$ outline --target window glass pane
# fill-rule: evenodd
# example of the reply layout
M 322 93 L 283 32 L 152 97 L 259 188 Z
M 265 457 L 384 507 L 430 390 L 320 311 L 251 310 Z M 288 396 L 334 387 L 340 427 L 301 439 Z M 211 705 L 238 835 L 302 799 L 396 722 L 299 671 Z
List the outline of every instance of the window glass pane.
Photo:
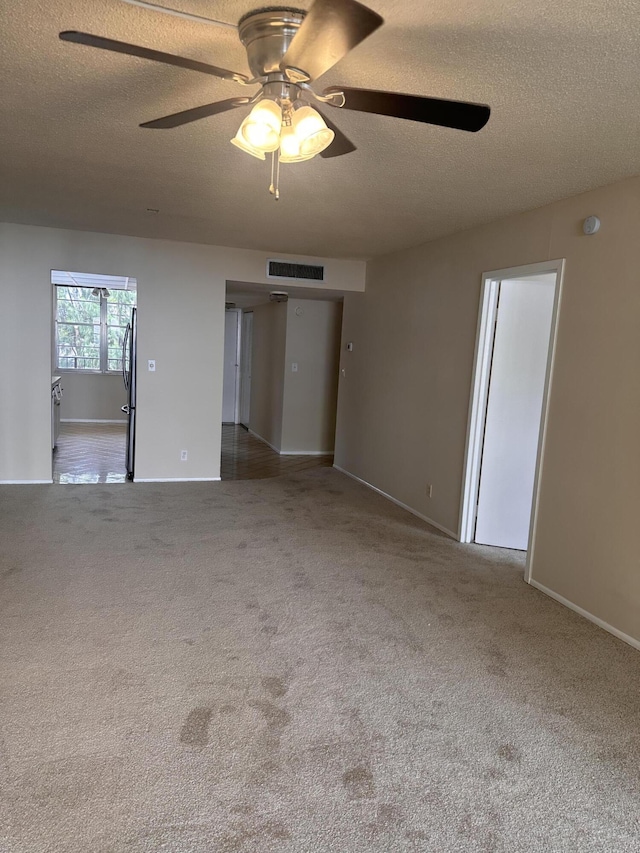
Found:
M 66 369 L 93 370 L 100 370 L 100 326 L 62 323 L 58 323 L 57 332 L 58 367 Z
M 117 325 L 126 326 L 131 320 L 131 308 L 136 306 L 136 293 L 131 291 L 116 291 L 111 291 L 107 304 L 107 323 L 110 325 Z
M 108 326 L 107 330 L 108 350 L 108 364 L 107 369 L 111 370 L 122 371 L 122 350 L 125 332 L 125 327 L 119 326 Z
M 87 323 L 100 324 L 100 296 L 93 296 L 90 288 L 59 286 L 56 289 L 57 297 L 57 319 L 62 322 L 75 323 Z

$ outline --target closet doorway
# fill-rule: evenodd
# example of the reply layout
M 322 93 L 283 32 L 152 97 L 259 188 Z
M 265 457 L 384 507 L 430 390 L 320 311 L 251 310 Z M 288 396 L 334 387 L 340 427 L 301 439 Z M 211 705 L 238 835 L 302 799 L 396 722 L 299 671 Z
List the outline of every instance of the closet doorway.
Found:
M 552 370 L 556 323 L 563 263 L 559 261 L 485 274 L 483 283 L 470 420 L 462 520 L 461 541 L 529 551 L 532 540 L 540 469 L 544 445 L 547 402 Z

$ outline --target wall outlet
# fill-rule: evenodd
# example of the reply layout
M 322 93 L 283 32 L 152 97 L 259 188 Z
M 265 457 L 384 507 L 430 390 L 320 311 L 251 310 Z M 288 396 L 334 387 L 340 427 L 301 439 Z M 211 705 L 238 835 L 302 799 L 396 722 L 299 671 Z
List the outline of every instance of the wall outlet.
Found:
M 433 488 L 432 484 L 427 484 L 426 489 L 427 496 L 432 499 L 433 493 Z
M 148 360 L 148 371 L 151 372 L 155 372 L 156 370 L 156 363 L 155 359 L 150 359 L 152 360 Z
M 187 450 L 181 450 L 180 455 L 180 460 L 184 462 L 188 460 L 188 454 Z

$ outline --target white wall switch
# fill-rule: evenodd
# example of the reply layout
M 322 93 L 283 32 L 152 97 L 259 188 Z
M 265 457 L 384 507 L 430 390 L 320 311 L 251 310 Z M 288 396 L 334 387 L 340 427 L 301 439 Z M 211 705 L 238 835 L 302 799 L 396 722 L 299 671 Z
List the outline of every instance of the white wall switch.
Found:
M 347 351 L 352 352 L 353 350 L 353 344 L 352 342 L 348 342 L 347 345 Z
M 155 359 L 150 359 L 152 360 L 148 360 L 148 371 L 151 372 L 155 372 L 156 370 L 156 363 Z
M 180 460 L 183 461 L 187 461 L 188 459 L 188 451 L 186 450 L 181 450 L 180 456 Z
M 293 373 L 294 372 L 298 372 L 298 364 L 299 363 L 293 362 L 291 368 Z

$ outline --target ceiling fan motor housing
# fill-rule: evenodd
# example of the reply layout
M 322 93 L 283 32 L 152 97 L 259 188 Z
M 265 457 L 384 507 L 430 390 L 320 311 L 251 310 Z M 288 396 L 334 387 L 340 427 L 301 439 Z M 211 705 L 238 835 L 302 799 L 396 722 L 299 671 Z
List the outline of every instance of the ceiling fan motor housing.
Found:
M 238 24 L 240 39 L 247 52 L 248 64 L 254 77 L 261 77 L 271 74 L 281 74 L 280 63 L 304 19 L 306 11 L 284 7 L 267 7 L 250 12 L 241 18 Z

